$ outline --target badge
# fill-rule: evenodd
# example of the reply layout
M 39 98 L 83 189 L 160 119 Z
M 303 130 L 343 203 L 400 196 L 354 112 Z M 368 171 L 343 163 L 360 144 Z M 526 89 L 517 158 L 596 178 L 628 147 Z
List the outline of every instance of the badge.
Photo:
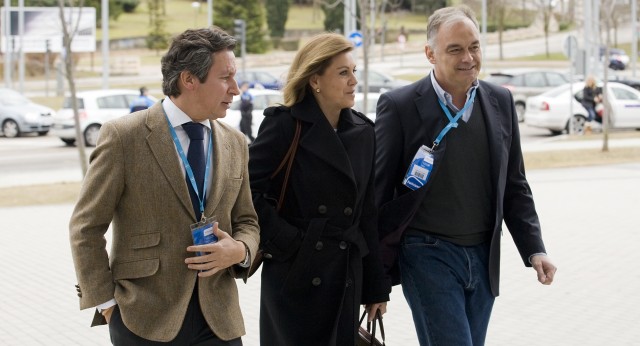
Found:
M 415 155 L 402 183 L 413 191 L 420 188 L 426 184 L 433 168 L 434 158 L 430 148 L 425 145 L 422 145 Z
M 194 245 L 202 245 L 217 242 L 218 238 L 214 235 L 214 228 L 217 228 L 217 223 L 214 218 L 203 218 L 200 222 L 190 225 Z M 206 253 L 198 252 L 197 253 L 198 256 L 204 255 Z

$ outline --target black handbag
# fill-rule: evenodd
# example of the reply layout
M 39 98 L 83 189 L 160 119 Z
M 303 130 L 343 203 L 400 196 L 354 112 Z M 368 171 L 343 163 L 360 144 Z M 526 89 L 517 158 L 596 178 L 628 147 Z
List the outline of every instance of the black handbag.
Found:
M 360 319 L 360 324 L 357 342 L 356 343 L 357 346 L 385 346 L 385 336 L 382 318 L 380 311 L 376 309 L 376 314 L 372 322 L 366 322 L 366 329 L 361 325 L 366 315 L 366 311 L 364 311 Z M 382 341 L 379 341 L 376 337 L 376 325 L 379 325 Z
M 281 190 L 276 209 L 279 212 L 283 204 L 288 182 L 288 180 L 293 162 L 297 149 L 301 131 L 301 121 L 296 119 L 296 126 L 292 142 L 287 152 L 283 158 L 279 166 L 271 176 L 270 179 L 272 179 L 279 174 L 282 169 L 286 166 L 286 169 L 284 179 Z M 251 276 L 255 273 L 262 263 L 263 259 L 263 252 L 260 248 L 255 255 L 249 270 L 249 276 Z

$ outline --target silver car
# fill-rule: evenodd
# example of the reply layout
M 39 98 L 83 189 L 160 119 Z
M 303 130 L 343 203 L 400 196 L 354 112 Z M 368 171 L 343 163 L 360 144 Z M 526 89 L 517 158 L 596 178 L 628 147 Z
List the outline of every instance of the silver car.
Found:
M 41 136 L 46 135 L 49 131 L 53 120 L 54 110 L 48 107 L 33 102 L 18 92 L 11 89 L 2 88 L 0 91 L 0 130 L 3 135 L 10 138 L 17 137 L 27 133 L 36 133 Z

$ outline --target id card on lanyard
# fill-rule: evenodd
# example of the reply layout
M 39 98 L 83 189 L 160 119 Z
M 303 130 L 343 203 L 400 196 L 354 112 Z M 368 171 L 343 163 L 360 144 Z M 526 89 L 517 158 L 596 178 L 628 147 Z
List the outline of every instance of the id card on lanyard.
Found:
M 469 107 L 473 104 L 477 88 L 474 88 L 469 98 L 462 109 L 453 117 L 451 113 L 444 103 L 438 98 L 439 105 L 443 110 L 450 122 L 441 131 L 430 149 L 427 145 L 422 145 L 418 150 L 414 156 L 403 180 L 403 185 L 414 191 L 424 186 L 427 182 L 434 165 L 435 159 L 432 153 L 448 132 L 453 128 L 457 128 L 459 120 Z

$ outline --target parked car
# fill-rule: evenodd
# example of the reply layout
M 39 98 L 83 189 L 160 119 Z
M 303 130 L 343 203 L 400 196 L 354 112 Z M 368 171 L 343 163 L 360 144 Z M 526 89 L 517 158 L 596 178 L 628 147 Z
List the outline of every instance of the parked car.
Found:
M 0 91 L 0 130 L 3 135 L 10 138 L 17 137 L 27 133 L 36 133 L 41 136 L 45 135 L 49 132 L 52 122 L 52 118 L 55 113 L 53 109 L 33 102 L 18 92 L 11 89 L 2 88 Z
M 370 119 L 375 122 L 376 116 L 376 109 L 378 100 L 381 94 L 379 93 L 369 92 L 367 95 L 367 109 L 365 115 Z M 353 108 L 354 109 L 360 112 L 364 111 L 364 93 L 356 93 L 355 98 L 355 104 Z
M 625 70 L 630 61 L 629 57 L 624 50 L 615 48 L 609 48 L 609 68 L 616 70 Z M 604 60 L 605 51 L 605 47 L 600 47 L 600 60 Z
M 525 123 L 530 126 L 548 129 L 554 134 L 559 134 L 569 129 L 570 119 L 572 119 L 574 133 L 582 133 L 588 116 L 586 109 L 581 104 L 584 82 L 573 83 L 573 96 L 570 91 L 570 84 L 563 85 L 537 96 L 530 97 L 527 102 L 527 113 L 525 119 Z M 612 106 L 611 123 L 612 128 L 621 129 L 625 128 L 640 129 L 640 91 L 623 84 L 614 82 L 607 83 L 609 100 Z M 573 108 L 571 114 L 570 104 Z
M 260 88 L 276 90 L 280 90 L 283 85 L 282 81 L 277 77 L 270 73 L 265 71 L 253 70 L 248 70 L 244 73 L 241 71 L 237 71 L 235 78 L 239 86 L 244 82 L 248 82 L 250 88 L 254 88 L 256 89 Z
M 406 85 L 413 83 L 407 80 L 397 79 L 390 76 L 377 71 L 369 70 L 368 75 L 368 91 L 371 92 L 382 93 L 386 91 L 390 90 Z M 358 81 L 357 89 L 359 93 L 363 91 L 364 85 L 363 72 L 360 68 L 360 70 L 356 70 L 356 77 Z
M 253 96 L 252 129 L 252 135 L 256 138 L 259 127 L 264 118 L 263 112 L 265 108 L 284 102 L 282 92 L 276 90 L 264 89 L 249 89 L 249 91 Z M 230 125 L 239 131 L 240 127 L 241 114 L 240 109 L 240 95 L 235 96 L 229 109 L 228 109 L 225 117 L 218 120 Z
M 524 121 L 527 101 L 527 97 L 537 95 L 558 86 L 569 82 L 568 77 L 564 74 L 552 71 L 536 70 L 511 70 L 507 71 L 492 73 L 483 80 L 491 83 L 502 86 L 510 90 L 513 96 L 518 119 L 520 122 Z
M 140 95 L 139 90 L 117 89 L 101 90 L 83 91 L 76 94 L 77 98 L 81 132 L 86 145 L 91 147 L 96 145 L 100 128 L 107 121 L 129 114 L 131 102 Z M 67 96 L 63 101 L 63 105 L 54 118 L 52 128 L 52 133 L 60 138 L 66 145 L 73 145 L 76 141 L 76 136 L 71 97 Z M 155 102 L 157 99 L 152 96 L 148 96 Z

